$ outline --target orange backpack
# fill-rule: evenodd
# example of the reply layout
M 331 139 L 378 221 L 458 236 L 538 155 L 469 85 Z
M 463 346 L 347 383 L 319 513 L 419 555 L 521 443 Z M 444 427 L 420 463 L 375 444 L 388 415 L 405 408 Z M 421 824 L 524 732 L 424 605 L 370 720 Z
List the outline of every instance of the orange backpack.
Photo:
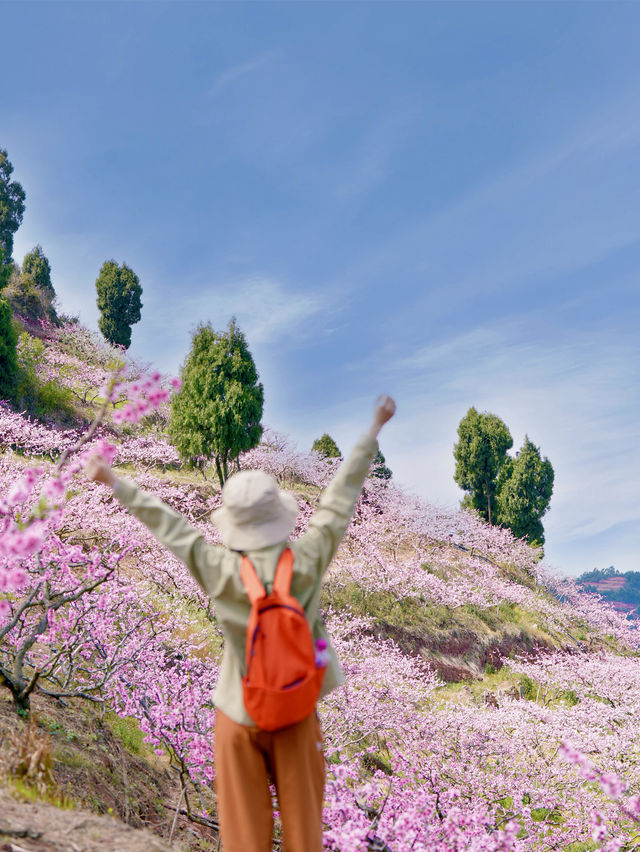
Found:
M 252 606 L 247 626 L 245 672 L 242 681 L 245 708 L 257 726 L 266 731 L 274 731 L 300 721 L 313 712 L 318 699 L 326 666 L 326 656 L 320 653 L 318 663 L 310 628 L 303 607 L 290 593 L 294 557 L 291 550 L 287 547 L 281 555 L 276 568 L 272 591 L 268 596 L 248 557 L 242 557 L 241 577 Z

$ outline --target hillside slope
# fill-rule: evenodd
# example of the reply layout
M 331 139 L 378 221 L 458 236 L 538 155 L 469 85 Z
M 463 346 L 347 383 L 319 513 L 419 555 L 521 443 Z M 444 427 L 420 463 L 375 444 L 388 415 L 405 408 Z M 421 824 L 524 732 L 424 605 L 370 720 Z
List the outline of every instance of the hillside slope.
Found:
M 639 635 L 632 624 L 593 594 L 584 594 L 574 581 L 550 575 L 536 552 L 504 530 L 489 527 L 470 514 L 425 504 L 392 483 L 369 479 L 341 548 L 327 575 L 323 595 L 325 617 L 347 678 L 347 686 L 333 692 L 320 706 L 328 761 L 325 846 L 343 852 L 388 846 L 394 852 L 455 849 L 592 849 L 594 821 L 610 849 L 623 848 L 634 834 L 634 794 L 640 793 L 640 759 L 636 723 L 640 702 Z M 216 842 L 211 730 L 214 716 L 210 696 L 217 677 L 222 641 L 213 606 L 184 568 L 102 488 L 74 476 L 66 482 L 60 511 L 47 517 L 42 549 L 35 553 L 3 550 L 15 586 L 0 597 L 0 663 L 9 676 L 19 658 L 24 683 L 34 682 L 34 702 L 56 695 L 70 733 L 76 737 L 73 706 L 95 705 L 138 729 L 146 751 L 139 766 L 127 763 L 138 784 L 153 789 L 154 759 L 161 762 L 172 792 L 178 789 L 201 848 Z M 127 403 L 123 395 L 93 440 L 95 447 L 110 443 L 119 470 L 178 510 L 214 544 L 217 536 L 206 517 L 220 501 L 216 485 L 183 466 L 163 434 L 166 408 L 136 424 L 114 422 L 113 413 Z M 47 479 L 61 453 L 77 444 L 80 432 L 42 425 L 0 404 L 0 469 L 9 486 L 4 511 L 8 519 L 39 505 L 33 476 L 53 495 L 59 492 Z M 297 497 L 300 512 L 294 536 L 305 530 L 320 493 L 336 468 L 317 456 L 300 453 L 282 436 L 267 432 L 261 445 L 241 458 L 241 466 L 264 468 Z M 90 388 L 106 380 L 109 353 L 80 328 L 49 332 L 40 370 L 53 371 L 90 413 L 103 398 Z M 151 792 L 164 816 L 153 828 L 167 837 L 169 798 Z M 564 741 L 587 755 L 576 770 L 568 764 L 560 747 Z M 614 799 L 599 775 L 625 779 Z M 54 758 L 53 779 L 60 789 L 65 765 Z M 15 767 L 3 771 L 10 789 L 15 787 Z M 595 761 L 588 783 L 583 776 L 589 759 Z M 126 815 L 122 794 L 114 811 Z M 14 731 L 25 733 L 15 716 Z

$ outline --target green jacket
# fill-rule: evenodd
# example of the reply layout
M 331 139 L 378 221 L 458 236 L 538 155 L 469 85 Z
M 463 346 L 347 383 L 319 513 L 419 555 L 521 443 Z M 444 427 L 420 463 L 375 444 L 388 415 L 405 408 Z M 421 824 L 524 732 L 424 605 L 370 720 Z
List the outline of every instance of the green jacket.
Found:
M 120 478 L 115 488 L 117 499 L 150 529 L 156 538 L 183 561 L 198 583 L 215 602 L 216 615 L 225 639 L 223 657 L 218 681 L 213 698 L 216 706 L 237 723 L 248 725 L 254 724 L 244 708 L 241 679 L 244 671 L 246 627 L 250 610 L 250 603 L 240 577 L 241 555 L 222 546 L 208 544 L 200 532 L 189 525 L 183 517 L 154 496 L 142 491 L 132 482 Z M 322 637 L 329 642 L 329 664 L 323 681 L 322 696 L 345 680 L 319 614 L 319 600 L 323 576 L 343 537 L 378 446 L 377 441 L 366 435 L 361 438 L 348 458 L 342 463 L 333 479 L 323 493 L 306 532 L 298 539 L 246 552 L 263 584 L 272 584 L 279 556 L 287 545 L 294 553 L 294 570 L 290 593 L 304 606 L 314 639 Z

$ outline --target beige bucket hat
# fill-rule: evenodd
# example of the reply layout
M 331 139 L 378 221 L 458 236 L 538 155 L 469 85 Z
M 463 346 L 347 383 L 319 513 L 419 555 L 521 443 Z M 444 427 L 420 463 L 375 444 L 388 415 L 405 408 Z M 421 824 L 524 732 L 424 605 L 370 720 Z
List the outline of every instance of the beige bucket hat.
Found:
M 294 528 L 298 512 L 297 500 L 290 494 L 280 491 L 274 478 L 265 472 L 258 470 L 246 470 L 232 475 L 225 483 L 222 490 L 222 507 L 211 513 L 211 521 L 220 533 L 223 543 L 231 549 L 243 551 L 263 548 L 286 540 Z

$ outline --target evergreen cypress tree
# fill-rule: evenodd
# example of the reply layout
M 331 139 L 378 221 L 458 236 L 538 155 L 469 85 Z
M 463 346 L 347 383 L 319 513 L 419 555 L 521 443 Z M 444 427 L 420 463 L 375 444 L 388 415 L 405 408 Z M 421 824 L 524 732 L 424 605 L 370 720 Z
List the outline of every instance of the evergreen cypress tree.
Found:
M 103 337 L 112 344 L 120 345 L 127 349 L 131 342 L 131 326 L 140 320 L 142 304 L 141 299 L 142 289 L 137 275 L 124 263 L 119 266 L 113 259 L 103 264 L 95 284 L 98 297 L 97 306 L 101 313 L 98 324 Z
M 482 517 L 490 523 L 495 523 L 495 505 L 498 475 L 507 458 L 507 451 L 513 444 L 511 434 L 503 421 L 495 415 L 484 412 L 480 413 L 472 406 L 460 423 L 458 429 L 458 442 L 454 447 L 454 456 L 456 464 L 454 479 L 462 489 L 468 492 L 462 504 L 476 509 Z
M 13 236 L 21 224 L 25 208 L 25 193 L 20 183 L 11 180 L 13 168 L 5 149 L 0 149 L 0 289 L 6 286 L 13 270 L 12 262 Z
M 530 543 L 544 544 L 545 539 L 541 518 L 547 511 L 553 491 L 554 471 L 550 461 L 541 457 L 539 449 L 526 436 L 524 444 L 514 459 L 509 459 L 499 474 L 497 493 L 497 521 L 508 527 L 518 539 L 526 537 Z
M 15 392 L 18 372 L 17 355 L 17 335 L 13 325 L 12 311 L 6 299 L 0 297 L 0 399 L 13 399 Z
M 24 256 L 22 267 L 22 275 L 29 275 L 35 286 L 39 288 L 48 299 L 50 303 L 54 301 L 56 295 L 51 278 L 51 267 L 49 261 L 45 255 L 41 246 L 38 244 L 28 253 Z
M 542 545 L 545 539 L 541 519 L 548 509 L 553 489 L 554 471 L 548 459 L 542 459 L 539 450 L 526 435 L 524 444 L 514 459 L 506 454 L 514 442 L 505 423 L 494 414 L 480 413 L 472 406 L 459 424 L 458 432 L 459 442 L 453 447 L 456 466 L 454 480 L 467 492 L 461 506 L 475 509 L 487 522 L 508 527 L 517 538 L 527 538 L 530 544 Z
M 169 432 L 170 439 L 182 458 L 195 464 L 203 470 L 209 460 L 214 459 L 221 486 L 228 477 L 230 461 L 238 459 L 239 455 L 257 445 L 262 435 L 261 419 L 263 410 L 264 394 L 253 359 L 243 335 L 233 317 L 225 333 L 214 332 L 210 323 L 199 326 L 193 337 L 191 350 L 182 369 L 182 388 L 172 398 Z

